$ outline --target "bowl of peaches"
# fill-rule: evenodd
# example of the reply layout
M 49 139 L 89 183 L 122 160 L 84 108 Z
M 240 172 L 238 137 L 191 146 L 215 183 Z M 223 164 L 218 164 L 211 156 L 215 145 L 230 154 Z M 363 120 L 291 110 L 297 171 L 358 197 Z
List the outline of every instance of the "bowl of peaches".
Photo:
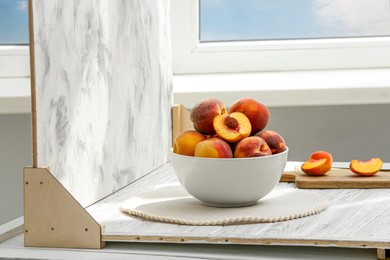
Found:
M 284 169 L 287 160 L 288 148 L 282 136 L 275 131 L 266 129 L 270 115 L 268 108 L 263 104 L 251 98 L 242 98 L 233 103 L 228 110 L 222 101 L 210 97 L 194 106 L 190 113 L 190 119 L 193 125 L 193 130 L 186 130 L 176 136 L 171 151 L 171 163 L 180 183 L 188 193 L 208 206 L 223 207 L 235 207 L 248 206 L 256 203 L 273 190 L 279 181 Z

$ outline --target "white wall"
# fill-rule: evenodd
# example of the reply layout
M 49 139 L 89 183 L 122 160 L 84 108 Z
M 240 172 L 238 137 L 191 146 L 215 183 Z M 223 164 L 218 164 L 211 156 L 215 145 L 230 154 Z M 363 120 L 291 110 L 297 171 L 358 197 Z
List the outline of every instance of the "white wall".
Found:
M 289 160 L 294 161 L 302 161 L 307 159 L 311 153 L 317 150 L 327 150 L 333 155 L 334 161 L 349 161 L 353 159 L 366 160 L 376 157 L 380 157 L 383 161 L 390 162 L 390 104 L 383 105 L 357 105 L 335 106 L 294 107 L 284 108 L 270 108 L 271 117 L 268 129 L 269 128 L 281 133 L 290 148 L 289 156 Z
M 31 146 L 31 116 L 27 114 L 19 114 L 17 115 L 0 115 L 0 200 L 0 225 L 5 223 L 15 218 L 23 215 L 23 167 L 27 166 L 31 166 Z

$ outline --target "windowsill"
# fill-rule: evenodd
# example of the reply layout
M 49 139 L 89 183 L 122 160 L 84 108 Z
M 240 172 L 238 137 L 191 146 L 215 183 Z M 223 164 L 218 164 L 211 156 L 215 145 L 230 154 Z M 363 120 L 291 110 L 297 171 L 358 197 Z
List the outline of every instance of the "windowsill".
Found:
M 240 97 L 248 96 L 258 100 L 270 107 L 308 106 L 325 105 L 390 104 L 390 69 L 373 69 L 371 70 L 356 70 L 284 72 L 244 73 L 230 74 L 174 75 L 173 80 L 174 102 L 182 104 L 189 108 L 202 100 L 212 97 L 218 98 L 226 104 L 231 104 Z M 30 113 L 31 109 L 30 100 L 30 78 L 0 78 L 0 114 L 13 114 Z
M 390 68 L 383 69 L 351 70 L 323 71 L 276 72 L 253 73 L 219 74 L 175 75 L 173 78 L 174 102 L 182 104 L 189 108 L 202 100 L 212 97 L 220 99 L 226 104 L 231 104 L 240 97 L 248 96 L 260 101 L 270 107 L 308 106 L 325 105 L 345 105 L 368 104 L 383 104 L 390 103 Z
M 26 114 L 31 112 L 30 87 L 30 78 L 0 78 L 0 114 Z

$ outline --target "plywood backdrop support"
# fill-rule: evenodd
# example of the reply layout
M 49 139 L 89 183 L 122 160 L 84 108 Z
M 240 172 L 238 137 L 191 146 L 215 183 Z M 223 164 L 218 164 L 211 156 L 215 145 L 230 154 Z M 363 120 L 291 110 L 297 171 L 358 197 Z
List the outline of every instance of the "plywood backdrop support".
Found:
M 377 251 L 377 258 L 380 260 L 386 260 L 390 259 L 390 249 L 378 248 Z
M 118 1 L 104 0 L 99 1 L 89 0 L 81 1 L 69 0 L 29 0 L 29 28 L 31 83 L 32 141 L 32 166 L 24 168 L 24 228 L 25 246 L 80 248 L 100 248 L 104 245 L 101 241 L 103 227 L 86 211 L 86 207 L 109 195 L 166 163 L 172 135 L 171 120 L 172 93 L 170 57 L 169 0 L 162 0 L 157 3 L 153 0 Z
M 32 168 L 24 168 L 24 245 L 28 247 L 40 246 L 38 247 L 73 248 L 80 248 L 99 249 L 103 247 L 105 243 L 101 241 L 102 228 L 60 183 L 56 179 L 50 172 L 48 168 L 39 168 L 37 156 L 37 128 L 36 105 L 35 53 L 34 46 L 33 5 L 32 0 L 29 0 L 29 26 L 31 90 L 32 134 Z
M 100 249 L 105 244 L 101 242 L 102 228 L 53 176 L 47 168 L 24 168 L 24 210 L 25 219 L 24 230 L 24 242 L 25 246 L 34 247 L 32 246 L 63 248 L 79 248 Z

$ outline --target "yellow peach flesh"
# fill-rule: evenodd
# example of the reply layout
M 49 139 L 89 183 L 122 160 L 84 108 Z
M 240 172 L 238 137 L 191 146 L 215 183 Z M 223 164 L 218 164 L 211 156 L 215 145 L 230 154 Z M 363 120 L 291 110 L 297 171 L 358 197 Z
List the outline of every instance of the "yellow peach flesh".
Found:
M 319 176 L 323 175 L 331 169 L 331 165 L 329 165 L 326 158 L 321 158 L 323 159 L 314 160 L 316 159 L 311 159 L 307 161 L 301 166 L 301 170 L 305 173 L 309 175 L 315 176 Z
M 239 141 L 250 135 L 251 129 L 251 125 L 249 119 L 243 114 L 239 112 L 236 112 L 229 115 L 220 115 L 215 117 L 213 122 L 214 128 L 218 136 L 222 139 L 228 142 L 234 143 Z
M 371 176 L 379 172 L 383 165 L 382 159 L 378 158 L 373 158 L 372 160 L 366 161 L 352 160 L 350 166 L 351 171 L 361 176 Z

